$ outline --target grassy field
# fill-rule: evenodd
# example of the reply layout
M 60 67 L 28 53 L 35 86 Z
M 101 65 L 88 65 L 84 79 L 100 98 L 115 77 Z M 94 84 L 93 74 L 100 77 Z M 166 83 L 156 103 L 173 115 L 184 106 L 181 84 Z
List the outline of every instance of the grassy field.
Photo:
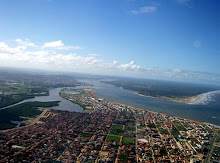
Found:
M 173 123 L 174 125 L 177 129 L 177 130 L 182 131 L 187 131 L 185 127 L 180 123 L 176 122 Z
M 80 136 L 85 137 L 92 137 L 94 135 L 90 133 L 81 133 Z
M 178 138 L 179 133 L 180 134 L 178 130 L 176 129 L 172 130 L 171 129 L 171 133 L 177 140 Z
M 123 137 L 122 142 L 122 144 L 127 145 L 134 144 L 134 138 L 130 137 Z
M 133 121 L 129 121 L 131 122 L 126 122 L 126 126 L 135 126 L 135 122 Z
M 122 153 L 120 153 L 118 157 L 120 161 L 124 162 L 128 162 L 128 158 L 129 159 L 127 155 Z
M 113 125 L 110 132 L 111 135 L 123 135 L 123 125 L 119 124 L 113 124 Z
M 120 141 L 120 136 L 114 135 L 108 135 L 106 139 L 107 142 L 114 142 L 119 143 Z
M 169 135 L 169 133 L 167 129 L 160 129 L 160 133 L 162 134 Z

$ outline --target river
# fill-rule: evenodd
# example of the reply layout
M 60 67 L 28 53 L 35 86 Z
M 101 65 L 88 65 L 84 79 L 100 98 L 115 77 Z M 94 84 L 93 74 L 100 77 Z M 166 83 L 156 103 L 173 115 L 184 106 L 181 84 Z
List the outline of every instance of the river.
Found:
M 211 101 L 207 104 L 194 104 L 196 105 L 191 104 L 187 104 L 174 102 L 158 98 L 141 96 L 132 91 L 126 90 L 122 88 L 116 87 L 112 85 L 101 83 L 100 81 L 96 80 L 85 80 L 83 81 L 94 85 L 93 88 L 93 92 L 94 90 L 96 96 L 122 103 L 132 106 L 137 107 L 144 109 L 160 112 L 181 117 L 195 120 L 203 122 L 211 123 L 216 125 L 220 125 L 220 95 L 218 94 L 212 97 Z
M 49 91 L 49 96 L 36 96 L 35 98 L 27 99 L 15 104 L 2 108 L 0 109 L 7 109 L 9 107 L 14 106 L 25 102 L 42 101 L 40 102 L 55 101 L 60 101 L 59 106 L 55 106 L 50 108 L 52 109 L 61 110 L 65 110 L 73 112 L 73 111 L 78 112 L 82 112 L 83 110 L 80 106 L 69 101 L 59 96 L 59 93 L 62 88 L 56 88 Z
M 125 89 L 102 83 L 98 80 L 91 79 L 86 81 L 85 79 L 79 81 L 84 82 L 95 85 L 90 87 L 86 86 L 76 87 L 77 88 L 92 88 L 96 96 L 100 97 L 114 101 L 137 107 L 144 109 L 160 112 L 181 117 L 195 120 L 203 122 L 211 123 L 216 125 L 220 125 L 220 95 L 216 95 L 212 97 L 212 99 L 208 104 L 204 105 L 196 104 L 194 105 L 190 104 L 186 104 L 174 102 L 157 98 L 147 97 L 141 96 L 132 91 L 126 90 Z M 60 106 L 52 107 L 53 109 L 62 110 L 74 111 L 78 112 L 82 112 L 83 110 L 81 107 L 71 102 L 60 97 L 59 94 L 61 88 L 57 88 L 49 91 L 50 96 L 39 96 L 32 99 L 28 99 L 21 102 L 20 103 L 32 101 L 61 101 L 59 105 Z M 18 103 L 14 105 L 20 104 Z

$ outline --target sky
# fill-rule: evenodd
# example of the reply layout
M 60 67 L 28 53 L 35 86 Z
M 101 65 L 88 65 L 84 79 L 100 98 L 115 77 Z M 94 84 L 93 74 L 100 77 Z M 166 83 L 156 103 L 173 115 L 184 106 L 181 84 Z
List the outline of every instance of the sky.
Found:
M 82 0 L 0 0 L 0 66 L 43 69 L 50 70 L 87 73 L 157 79 L 217 84 L 220 83 L 220 0 Z

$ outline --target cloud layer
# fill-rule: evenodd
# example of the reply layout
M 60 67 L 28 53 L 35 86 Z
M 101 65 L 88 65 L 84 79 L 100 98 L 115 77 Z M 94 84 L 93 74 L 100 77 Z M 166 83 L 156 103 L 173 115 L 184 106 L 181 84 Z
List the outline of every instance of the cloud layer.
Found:
M 47 42 L 43 44 L 42 48 L 54 48 L 58 50 L 65 50 L 78 49 L 82 49 L 78 46 L 69 46 L 63 45 L 65 44 L 61 41 L 63 40 L 59 40 L 57 41 Z
M 47 42 L 40 46 L 33 43 L 28 39 L 23 40 L 21 39 L 16 39 L 17 45 L 18 46 L 12 47 L 4 42 L 0 42 L 0 60 L 1 66 L 15 67 L 30 68 L 43 69 L 64 71 L 77 72 L 81 72 L 113 75 L 128 76 L 146 78 L 166 79 L 190 81 L 196 80 L 199 81 L 201 80 L 206 81 L 212 81 L 216 83 L 220 81 L 220 74 L 216 74 L 196 71 L 175 69 L 164 69 L 158 67 L 154 67 L 142 66 L 135 63 L 135 61 L 131 61 L 127 63 L 121 63 L 117 60 L 111 61 L 105 61 L 101 59 L 101 55 L 93 53 L 83 56 L 79 55 L 75 52 L 80 48 L 74 48 L 77 46 L 66 46 L 61 40 L 49 42 Z

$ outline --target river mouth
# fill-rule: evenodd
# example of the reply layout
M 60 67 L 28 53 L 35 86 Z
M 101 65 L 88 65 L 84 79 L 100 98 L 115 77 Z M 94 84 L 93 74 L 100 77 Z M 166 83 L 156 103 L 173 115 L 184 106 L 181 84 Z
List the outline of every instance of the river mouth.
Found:
M 203 122 L 212 123 L 210 124 L 220 125 L 220 96 L 217 96 L 215 100 L 206 105 L 193 105 L 181 103 L 174 102 L 157 98 L 146 97 L 137 95 L 135 92 L 116 87 L 112 85 L 106 84 L 99 82 L 102 80 L 92 79 L 94 80 L 88 79 L 78 80 L 85 83 L 93 84 L 93 86 L 82 86 L 72 87 L 74 90 L 86 88 L 92 89 L 95 94 L 95 96 L 107 99 L 113 101 L 144 109 L 167 114 L 181 117 L 198 121 Z M 35 101 L 39 101 L 43 102 L 50 101 L 60 101 L 59 106 L 51 107 L 51 109 L 64 110 L 72 112 L 83 112 L 83 108 L 78 105 L 71 102 L 59 96 L 59 93 L 62 88 L 56 88 L 49 91 L 49 96 L 38 96 L 34 98 L 25 100 L 16 104 L 10 106 L 12 106 L 26 102 Z M 77 91 L 68 91 L 65 93 L 77 93 Z M 9 107 L 2 108 L 0 109 L 5 109 Z M 106 79 L 101 79 L 104 80 Z
M 89 88 L 93 89 L 93 91 L 97 97 L 105 98 L 105 99 L 125 104 L 143 109 L 149 110 L 175 116 L 182 117 L 188 119 L 197 120 L 195 121 L 205 122 L 213 124 L 218 125 L 220 126 L 220 95 L 216 96 L 213 101 L 210 101 L 207 105 L 201 104 L 195 104 L 195 105 L 184 103 L 180 103 L 166 100 L 158 98 L 156 98 L 141 96 L 137 95 L 136 92 L 127 90 L 107 84 L 100 82 L 106 79 L 99 80 L 95 79 L 93 80 L 80 80 L 83 82 L 89 83 L 95 85 Z M 78 87 L 81 88 L 83 87 Z

